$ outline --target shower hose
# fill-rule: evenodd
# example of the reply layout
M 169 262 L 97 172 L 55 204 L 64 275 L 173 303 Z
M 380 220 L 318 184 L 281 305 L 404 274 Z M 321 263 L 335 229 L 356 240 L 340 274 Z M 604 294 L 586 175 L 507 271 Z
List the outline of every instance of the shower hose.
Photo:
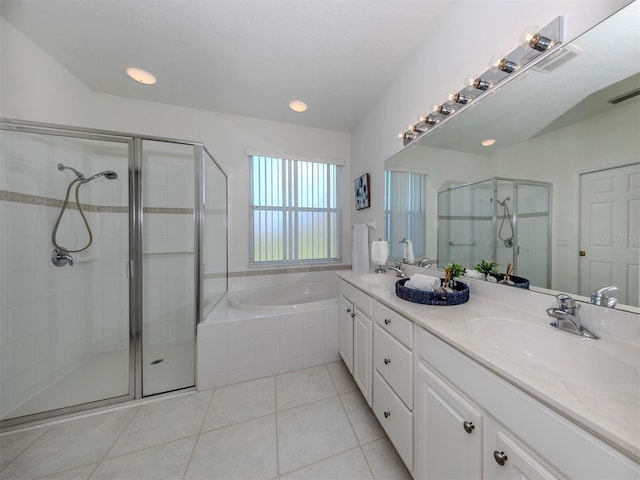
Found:
M 63 204 L 55 224 L 52 234 L 52 242 L 57 249 L 70 253 L 74 253 L 81 252 L 87 249 L 91 246 L 93 239 L 92 231 L 82 209 L 79 199 L 79 189 L 83 182 L 81 178 L 76 178 L 69 183 Z M 58 228 L 64 213 L 68 206 L 70 193 L 72 188 L 76 182 L 75 193 L 75 203 L 76 207 L 79 212 L 88 233 L 89 239 L 88 243 L 82 248 L 74 250 L 71 250 L 58 244 L 56 239 Z

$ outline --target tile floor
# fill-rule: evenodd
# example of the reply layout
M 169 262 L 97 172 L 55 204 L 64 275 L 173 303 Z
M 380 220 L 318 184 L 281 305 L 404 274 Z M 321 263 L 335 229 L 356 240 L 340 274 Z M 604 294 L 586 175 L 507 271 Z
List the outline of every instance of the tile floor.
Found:
M 210 479 L 312 479 L 316 480 L 361 479 L 391 480 L 411 478 L 341 361 L 211 390 L 182 394 L 0 435 L 0 478 L 5 479 Z

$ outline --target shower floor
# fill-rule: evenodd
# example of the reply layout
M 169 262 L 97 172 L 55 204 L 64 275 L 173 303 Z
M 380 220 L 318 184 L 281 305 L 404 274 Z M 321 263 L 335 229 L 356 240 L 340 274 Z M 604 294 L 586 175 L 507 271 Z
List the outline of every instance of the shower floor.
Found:
M 128 350 L 116 350 L 96 354 L 57 382 L 51 385 L 2 418 L 4 420 L 125 395 L 129 394 L 129 357 Z M 143 396 L 189 387 L 195 385 L 194 374 L 195 356 L 193 339 L 159 344 L 143 345 Z M 152 365 L 151 362 L 159 359 L 163 361 Z

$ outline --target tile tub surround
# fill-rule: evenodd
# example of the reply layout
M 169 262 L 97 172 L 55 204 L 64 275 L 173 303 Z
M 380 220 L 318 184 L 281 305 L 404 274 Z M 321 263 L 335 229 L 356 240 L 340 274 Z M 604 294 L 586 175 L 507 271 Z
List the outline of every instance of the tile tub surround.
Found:
M 0 435 L 1 459 L 0 478 L 157 479 L 233 478 L 252 479 L 361 479 L 410 480 L 410 476 L 362 397 L 341 361 L 298 371 L 204 391 L 176 395 L 8 433 Z M 313 392 L 300 397 L 299 392 Z
M 306 312 L 261 314 L 257 312 L 240 310 L 229 308 L 226 296 L 197 328 L 197 388 L 201 390 L 245 381 L 331 362 L 339 361 L 338 344 L 338 302 L 336 297 L 334 308 Z M 336 281 L 335 273 L 331 272 L 332 280 Z
M 459 306 L 441 307 L 414 304 L 403 300 L 395 295 L 396 273 L 381 274 L 346 272 L 338 272 L 340 277 L 411 320 L 495 374 L 549 407 L 574 423 L 592 433 L 636 462 L 640 462 L 640 389 L 637 385 L 606 385 L 588 384 L 572 377 L 559 375 L 548 369 L 527 364 L 500 351 L 469 330 L 469 322 L 475 318 L 492 317 L 512 319 L 537 325 L 548 325 L 550 319 L 545 312 L 546 308 L 556 305 L 556 299 L 552 296 L 516 288 L 509 288 L 470 279 L 470 301 Z M 640 365 L 640 318 L 637 314 L 585 304 L 581 305 L 581 319 L 604 338 L 594 343 L 596 348 L 606 349 L 629 365 Z M 564 332 L 551 331 L 572 341 L 585 341 Z M 421 269 L 429 275 L 441 275 L 440 271 Z M 409 268 L 407 274 L 414 273 Z

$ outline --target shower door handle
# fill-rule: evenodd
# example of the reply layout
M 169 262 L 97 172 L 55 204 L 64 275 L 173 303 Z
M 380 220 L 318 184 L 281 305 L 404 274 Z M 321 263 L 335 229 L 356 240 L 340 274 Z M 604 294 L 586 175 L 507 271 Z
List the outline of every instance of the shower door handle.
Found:
M 134 276 L 134 264 L 133 260 L 129 260 L 127 261 L 126 262 L 126 269 L 125 267 L 126 273 L 126 278 L 131 280 Z

